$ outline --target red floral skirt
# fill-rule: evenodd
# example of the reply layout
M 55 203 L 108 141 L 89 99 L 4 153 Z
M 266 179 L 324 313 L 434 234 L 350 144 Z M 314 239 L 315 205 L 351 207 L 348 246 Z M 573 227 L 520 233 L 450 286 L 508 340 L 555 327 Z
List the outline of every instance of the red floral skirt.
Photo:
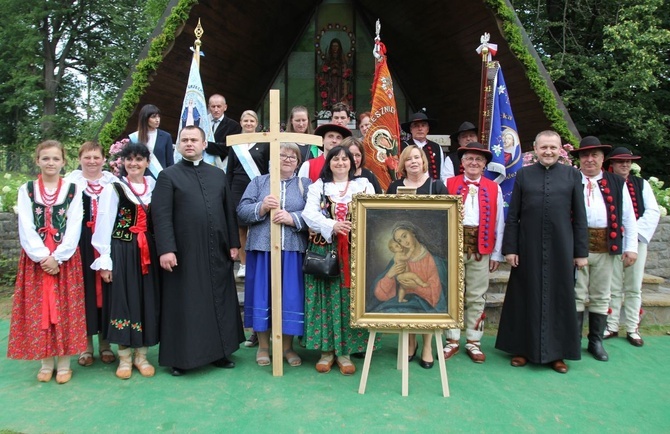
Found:
M 56 300 L 57 324 L 50 324 L 47 329 L 42 329 L 42 278 L 45 274 L 39 263 L 32 261 L 22 249 L 19 261 L 13 304 L 7 357 L 11 359 L 32 360 L 40 360 L 48 357 L 73 355 L 85 351 L 87 345 L 84 300 L 84 291 L 81 259 L 78 251 L 67 261 L 60 265 L 56 287 Z

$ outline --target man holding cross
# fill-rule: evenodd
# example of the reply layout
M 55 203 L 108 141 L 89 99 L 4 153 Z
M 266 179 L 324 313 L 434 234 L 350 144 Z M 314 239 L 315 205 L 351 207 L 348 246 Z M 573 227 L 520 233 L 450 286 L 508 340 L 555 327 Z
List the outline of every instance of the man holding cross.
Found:
M 180 133 L 178 148 L 183 158 L 180 162 L 162 171 L 157 180 L 152 208 L 152 214 L 157 252 L 163 272 L 161 326 L 160 365 L 171 367 L 173 376 L 183 375 L 186 370 L 212 363 L 217 367 L 232 368 L 236 365 L 228 358 L 237 350 L 244 337 L 233 273 L 233 263 L 240 247 L 235 211 L 224 171 L 203 162 L 202 156 L 207 144 L 204 131 L 197 126 L 186 126 Z

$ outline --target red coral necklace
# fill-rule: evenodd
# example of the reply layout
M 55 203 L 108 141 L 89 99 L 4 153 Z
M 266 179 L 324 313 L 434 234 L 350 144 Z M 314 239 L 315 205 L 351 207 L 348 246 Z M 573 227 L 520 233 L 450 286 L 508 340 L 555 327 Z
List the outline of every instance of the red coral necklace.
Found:
M 136 196 L 140 197 L 146 194 L 148 188 L 148 184 L 146 178 L 143 177 L 143 182 L 144 188 L 142 192 L 139 192 L 135 190 L 132 184 L 132 183 L 128 177 L 126 177 L 127 184 L 130 189 Z
M 43 203 L 45 206 L 50 207 L 55 204 L 60 192 L 62 185 L 63 181 L 61 177 L 58 178 L 58 183 L 55 192 L 50 194 L 46 190 L 43 179 L 41 173 L 38 177 L 38 186 Z

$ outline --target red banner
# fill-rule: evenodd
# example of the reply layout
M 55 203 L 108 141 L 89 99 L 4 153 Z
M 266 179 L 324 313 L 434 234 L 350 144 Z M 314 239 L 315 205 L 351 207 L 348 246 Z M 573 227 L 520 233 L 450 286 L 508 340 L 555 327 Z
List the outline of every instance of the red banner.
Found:
M 376 64 L 374 77 L 371 91 L 372 95 L 372 106 L 370 120 L 371 124 L 363 140 L 366 156 L 366 167 L 376 175 L 383 190 L 386 191 L 391 181 L 395 180 L 398 163 L 398 152 L 400 140 L 400 130 L 392 81 L 385 55 L 386 51 L 385 47 L 378 38 L 376 38 L 375 49 Z

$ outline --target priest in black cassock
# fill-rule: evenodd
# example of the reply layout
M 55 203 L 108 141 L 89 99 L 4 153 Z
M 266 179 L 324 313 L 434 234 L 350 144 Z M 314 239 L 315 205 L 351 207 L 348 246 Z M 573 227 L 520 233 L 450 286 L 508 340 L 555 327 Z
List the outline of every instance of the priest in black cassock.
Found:
M 203 162 L 202 154 L 207 145 L 203 130 L 194 126 L 186 126 L 181 132 L 177 148 L 184 159 L 161 172 L 156 183 L 151 206 L 157 250 L 163 271 L 162 282 L 161 342 L 159 356 L 159 365 L 171 367 L 172 375 L 179 376 L 187 370 L 211 363 L 218 367 L 233 368 L 234 364 L 228 357 L 239 348 L 244 338 L 233 272 L 233 262 L 240 246 L 235 211 L 224 171 Z
M 535 138 L 534 149 L 539 161 L 533 165 L 522 168 L 517 174 L 504 232 L 502 251 L 507 261 L 512 267 L 504 301 L 496 344 L 496 348 L 513 355 L 511 366 L 521 367 L 528 363 L 549 364 L 556 372 L 566 373 L 568 368 L 563 359 L 580 360 L 581 354 L 575 297 L 575 267 L 582 268 L 587 265 L 588 249 L 588 229 L 581 176 L 577 169 L 558 163 L 562 140 L 555 131 L 543 131 Z

